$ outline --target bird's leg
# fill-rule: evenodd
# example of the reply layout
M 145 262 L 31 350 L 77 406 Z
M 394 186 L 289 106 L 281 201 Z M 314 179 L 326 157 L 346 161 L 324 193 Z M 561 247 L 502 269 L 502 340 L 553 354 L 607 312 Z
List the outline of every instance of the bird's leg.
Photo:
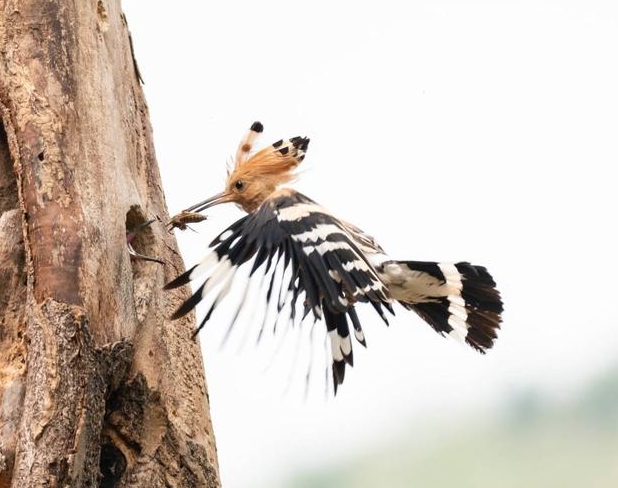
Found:
M 134 229 L 126 234 L 127 248 L 129 252 L 131 261 L 137 261 L 139 260 L 155 262 L 165 265 L 165 262 L 156 258 L 152 257 L 146 256 L 137 252 L 134 248 L 132 244 L 134 240 L 138 233 L 144 229 L 152 224 L 152 223 L 158 219 L 152 219 L 139 225 Z

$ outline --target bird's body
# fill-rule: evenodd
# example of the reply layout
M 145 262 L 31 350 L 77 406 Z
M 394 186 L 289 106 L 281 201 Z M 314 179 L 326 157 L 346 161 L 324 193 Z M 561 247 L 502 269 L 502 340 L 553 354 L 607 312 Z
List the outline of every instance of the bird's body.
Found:
M 313 200 L 290 188 L 279 188 L 280 183 L 292 180 L 291 172 L 302 160 L 309 141 L 303 137 L 280 141 L 248 158 L 250 150 L 261 125 L 257 123 L 239 145 L 234 171 L 229 175 L 226 192 L 188 209 L 199 211 L 211 205 L 225 201 L 234 201 L 249 213 L 231 225 L 210 244 L 213 251 L 202 263 L 193 267 L 169 284 L 168 289 L 180 286 L 211 271 L 204 283 L 176 312 L 175 317 L 180 317 L 191 310 L 217 286 L 219 291 L 198 329 L 202 328 L 231 287 L 237 268 L 251 261 L 250 277 L 261 269 L 270 280 L 266 297 L 269 302 L 276 297 L 278 312 L 282 312 L 284 302 L 289 299 L 290 317 L 293 321 L 299 307 L 303 317 L 312 315 L 315 320 L 324 319 L 331 346 L 333 379 L 335 390 L 343 382 L 346 364 L 353 365 L 351 334 L 364 346 L 366 339 L 354 307 L 359 303 L 369 303 L 387 324 L 386 311 L 393 313 L 393 304 L 398 301 L 404 308 L 413 310 L 439 332 L 462 340 L 482 352 L 491 347 L 501 320 L 502 303 L 494 282 L 485 268 L 464 263 L 456 264 L 392 260 L 374 239 L 353 225 L 337 218 Z M 276 268 L 287 271 L 288 281 L 281 280 L 279 294 L 273 290 Z

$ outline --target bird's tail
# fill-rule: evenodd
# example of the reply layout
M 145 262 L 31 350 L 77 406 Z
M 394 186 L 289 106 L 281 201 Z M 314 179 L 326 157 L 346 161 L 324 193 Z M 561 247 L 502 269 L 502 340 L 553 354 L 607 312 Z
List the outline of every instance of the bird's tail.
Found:
M 456 264 L 412 261 L 387 261 L 379 269 L 380 277 L 388 287 L 392 298 L 399 301 L 405 308 L 413 310 L 439 333 L 449 335 L 468 344 L 483 353 L 492 346 L 500 326 L 503 307 L 500 294 L 492 277 L 484 267 L 462 262 Z

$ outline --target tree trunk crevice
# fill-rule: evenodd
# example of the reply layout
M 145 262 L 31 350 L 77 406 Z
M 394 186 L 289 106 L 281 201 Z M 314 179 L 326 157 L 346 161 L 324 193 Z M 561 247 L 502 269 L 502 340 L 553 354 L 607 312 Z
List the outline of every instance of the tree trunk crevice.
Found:
M 0 121 L 0 488 L 7 488 L 10 484 L 15 454 L 18 427 L 20 422 L 25 388 L 26 357 L 25 328 L 24 318 L 25 314 L 26 284 L 25 255 L 22 230 L 22 214 L 19 205 L 17 182 L 13 169 L 7 134 Z

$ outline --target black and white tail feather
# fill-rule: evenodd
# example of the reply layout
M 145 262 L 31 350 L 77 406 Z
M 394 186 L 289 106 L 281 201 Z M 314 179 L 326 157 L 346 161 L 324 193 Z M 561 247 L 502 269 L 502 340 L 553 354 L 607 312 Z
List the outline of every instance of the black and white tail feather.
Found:
M 492 347 L 500 326 L 503 307 L 500 295 L 493 279 L 484 267 L 472 265 L 466 262 L 452 263 L 444 263 L 409 261 L 389 261 L 380 266 L 382 279 L 388 284 L 391 296 L 406 308 L 414 311 L 439 333 L 468 344 L 482 353 Z

